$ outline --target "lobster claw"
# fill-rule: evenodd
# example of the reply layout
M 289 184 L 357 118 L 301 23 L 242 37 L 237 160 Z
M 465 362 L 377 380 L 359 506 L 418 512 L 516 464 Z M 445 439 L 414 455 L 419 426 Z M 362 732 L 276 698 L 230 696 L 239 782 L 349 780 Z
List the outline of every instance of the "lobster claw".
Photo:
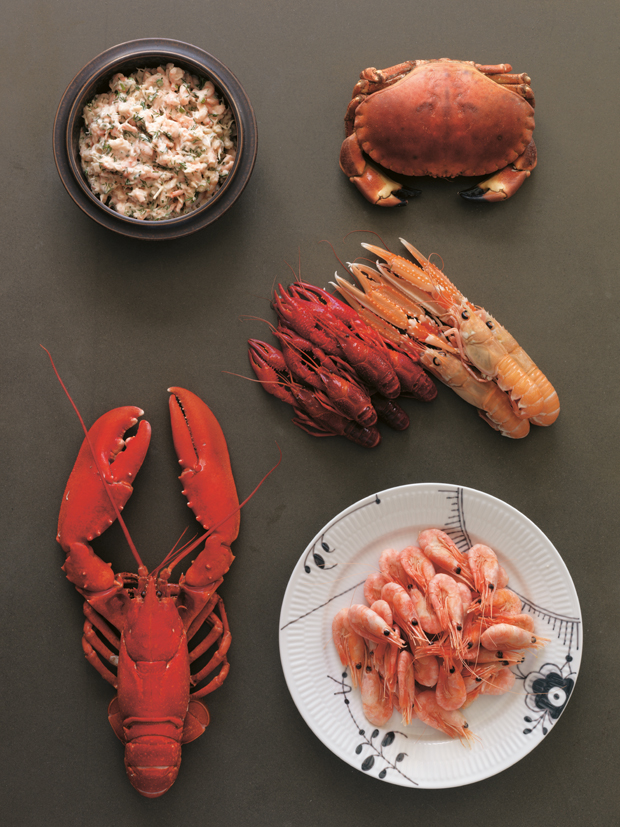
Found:
M 171 394 L 169 402 L 173 439 L 178 458 L 183 470 L 180 477 L 188 504 L 204 529 L 213 531 L 206 540 L 205 547 L 190 567 L 185 578 L 185 587 L 204 588 L 219 580 L 228 570 L 234 558 L 229 547 L 238 535 L 240 518 L 239 505 L 226 442 L 218 421 L 205 403 L 196 395 L 185 389 L 174 387 L 168 389 Z
M 65 489 L 59 515 L 57 540 L 67 554 L 64 569 L 69 579 L 79 588 L 97 592 L 113 585 L 114 576 L 109 566 L 94 554 L 88 543 L 111 525 L 116 518 L 116 513 L 109 497 L 113 497 L 118 509 L 122 510 L 133 491 L 131 483 L 141 466 L 149 446 L 151 431 L 149 423 L 142 420 L 135 437 L 123 438 L 126 431 L 136 423 L 143 412 L 139 407 L 126 406 L 111 410 L 99 418 L 90 429 L 83 443 Z M 107 487 L 103 486 L 98 466 Z

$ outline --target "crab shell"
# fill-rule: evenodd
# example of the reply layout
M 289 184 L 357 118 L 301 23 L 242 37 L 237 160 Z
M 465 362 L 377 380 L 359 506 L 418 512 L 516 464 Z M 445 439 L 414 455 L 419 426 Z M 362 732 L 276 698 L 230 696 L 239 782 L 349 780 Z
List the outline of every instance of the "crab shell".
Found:
M 354 128 L 361 147 L 373 160 L 392 171 L 410 176 L 428 176 L 450 178 L 461 175 L 472 176 L 493 172 L 515 161 L 530 143 L 534 127 L 534 111 L 532 106 L 519 94 L 492 80 L 471 64 L 448 60 L 438 60 L 419 65 L 395 83 L 370 95 L 358 105 L 355 115 Z

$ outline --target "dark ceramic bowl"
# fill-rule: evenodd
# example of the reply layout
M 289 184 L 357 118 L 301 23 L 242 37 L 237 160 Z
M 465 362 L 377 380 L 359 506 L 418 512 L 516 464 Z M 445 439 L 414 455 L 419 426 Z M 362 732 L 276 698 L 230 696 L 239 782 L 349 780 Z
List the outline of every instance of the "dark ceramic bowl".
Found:
M 169 39 L 147 38 L 120 44 L 95 57 L 80 71 L 69 85 L 60 102 L 54 123 L 53 138 L 54 157 L 61 180 L 73 200 L 90 217 L 98 223 L 120 234 L 141 239 L 170 239 L 188 235 L 214 222 L 240 197 L 253 171 L 257 150 L 257 126 L 252 106 L 241 84 L 225 65 L 206 52 L 192 45 Z M 197 75 L 208 77 L 233 112 L 237 128 L 237 151 L 235 163 L 226 181 L 204 205 L 193 211 L 175 218 L 157 221 L 133 219 L 122 215 L 103 204 L 91 191 L 81 167 L 79 155 L 79 136 L 83 123 L 82 114 L 84 107 L 95 95 L 109 90 L 109 79 L 117 72 L 129 73 L 143 67 L 156 67 L 170 62 Z

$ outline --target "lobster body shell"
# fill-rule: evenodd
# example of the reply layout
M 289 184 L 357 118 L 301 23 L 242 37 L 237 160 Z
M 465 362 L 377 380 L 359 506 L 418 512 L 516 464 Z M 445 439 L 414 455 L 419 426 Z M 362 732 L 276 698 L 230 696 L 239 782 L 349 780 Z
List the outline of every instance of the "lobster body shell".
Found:
M 227 651 L 231 641 L 224 605 L 216 591 L 234 559 L 230 547 L 239 530 L 239 506 L 225 439 L 216 418 L 200 398 L 182 388 L 171 388 L 170 407 L 174 443 L 182 470 L 181 478 L 188 503 L 207 533 L 178 551 L 171 552 L 155 570 L 149 574 L 130 541 L 139 565 L 137 574 L 115 574 L 109 565 L 96 555 L 89 542 L 114 522 L 132 493 L 132 482 L 143 461 L 150 439 L 150 426 L 143 420 L 135 437 L 122 438 L 127 429 L 136 424 L 143 411 L 133 407 L 117 408 L 101 416 L 89 430 L 67 484 L 60 511 L 57 539 L 67 554 L 63 570 L 85 599 L 83 647 L 87 660 L 118 691 L 108 708 L 109 723 L 125 747 L 125 766 L 130 782 L 145 797 L 160 797 L 175 781 L 181 764 L 181 745 L 200 736 L 209 722 L 209 712 L 200 699 L 221 685 L 228 674 Z M 204 541 L 204 546 L 178 584 L 168 582 L 173 566 Z M 216 650 L 204 667 L 192 673 L 192 663 L 213 646 Z M 206 623 L 211 629 L 198 644 L 191 643 L 193 638 Z
M 117 677 L 118 694 L 112 703 L 109 713 L 110 721 L 116 733 L 125 746 L 125 766 L 132 785 L 144 796 L 159 795 L 162 788 L 168 789 L 176 778 L 180 765 L 184 726 L 189 704 L 190 664 L 186 632 L 173 598 L 158 599 L 155 592 L 156 584 L 151 579 L 147 585 L 145 599 L 137 598 L 127 607 L 125 629 L 121 636 Z

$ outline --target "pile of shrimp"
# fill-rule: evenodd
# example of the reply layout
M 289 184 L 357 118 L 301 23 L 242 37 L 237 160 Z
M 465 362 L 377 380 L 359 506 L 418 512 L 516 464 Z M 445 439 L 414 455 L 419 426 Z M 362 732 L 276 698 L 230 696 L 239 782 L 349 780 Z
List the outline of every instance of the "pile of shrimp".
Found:
M 373 726 L 384 726 L 398 709 L 406 726 L 415 718 L 452 737 L 467 741 L 474 739 L 463 712 L 479 695 L 499 695 L 512 690 L 516 677 L 509 666 L 523 661 L 524 650 L 540 648 L 547 641 L 535 635 L 532 615 L 522 613 L 521 598 L 508 588 L 508 576 L 490 547 L 477 543 L 464 555 L 445 532 L 431 528 L 420 532 L 417 545 L 398 551 L 389 547 L 379 557 L 379 571 L 369 575 L 364 586 L 364 596 L 368 605 L 353 605 L 338 612 L 332 622 L 332 635 L 342 664 L 349 669 L 353 686 L 360 688 L 364 715 Z

